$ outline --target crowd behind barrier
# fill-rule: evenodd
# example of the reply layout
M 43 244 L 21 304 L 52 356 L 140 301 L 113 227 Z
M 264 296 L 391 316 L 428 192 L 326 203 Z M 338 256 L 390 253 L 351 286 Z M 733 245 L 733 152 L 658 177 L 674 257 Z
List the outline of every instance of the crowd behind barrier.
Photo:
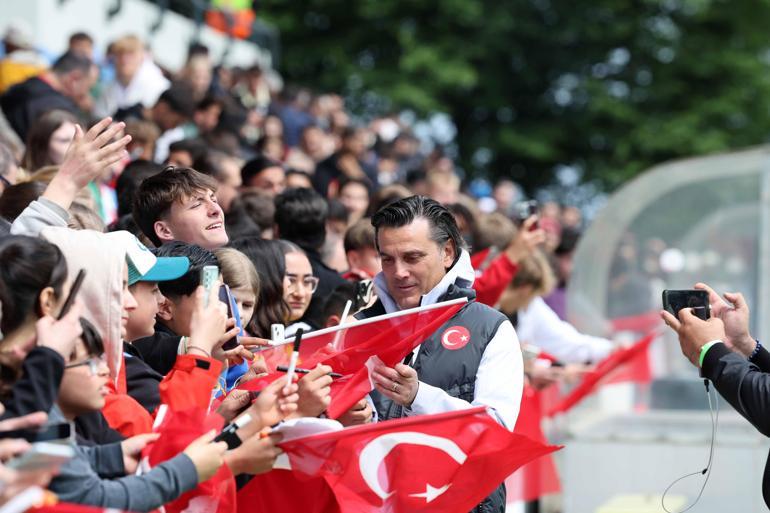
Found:
M 629 380 L 650 380 L 644 357 L 650 336 L 629 347 L 579 332 L 567 322 L 565 292 L 583 223 L 579 209 L 554 203 L 528 204 L 515 183 L 502 179 L 480 197 L 464 184 L 452 160 L 437 146 L 428 150 L 397 114 L 361 123 L 347 111 L 342 96 L 279 83 L 273 70 L 217 66 L 202 45 L 192 47 L 183 70 L 159 68 L 142 40 L 130 34 L 113 41 L 99 60 L 88 33 L 72 34 L 68 50 L 49 66 L 37 57 L 26 36 L 15 29 L 6 32 L 0 102 L 0 401 L 0 507 L 66 511 L 73 504 L 136 511 L 199 509 L 203 511 L 380 511 L 503 511 L 515 501 L 534 509 L 540 496 L 560 490 L 540 419 L 569 409 L 618 368 L 626 368 Z M 749 392 L 764 386 L 765 350 L 748 335 L 748 309 L 740 296 L 729 296 L 708 323 L 684 314 L 664 318 L 679 333 L 684 353 L 762 431 L 763 400 Z M 563 383 L 578 385 L 571 396 L 547 399 Z M 631 266 L 621 253 L 617 266 Z

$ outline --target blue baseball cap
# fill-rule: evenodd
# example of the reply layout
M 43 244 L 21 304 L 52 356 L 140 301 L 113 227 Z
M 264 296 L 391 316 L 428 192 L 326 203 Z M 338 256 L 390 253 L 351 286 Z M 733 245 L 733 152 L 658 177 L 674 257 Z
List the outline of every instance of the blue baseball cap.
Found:
M 125 251 L 128 268 L 128 281 L 129 287 L 140 281 L 153 282 L 168 281 L 176 279 L 184 275 L 189 269 L 190 263 L 188 258 L 184 256 L 174 257 L 157 257 L 132 234 L 126 231 L 117 231 L 106 234 L 112 243 L 122 246 Z
M 129 286 L 141 281 L 148 282 L 157 282 L 174 280 L 184 275 L 189 269 L 190 262 L 188 258 L 183 255 L 178 257 L 157 257 L 154 265 L 143 275 L 129 272 Z

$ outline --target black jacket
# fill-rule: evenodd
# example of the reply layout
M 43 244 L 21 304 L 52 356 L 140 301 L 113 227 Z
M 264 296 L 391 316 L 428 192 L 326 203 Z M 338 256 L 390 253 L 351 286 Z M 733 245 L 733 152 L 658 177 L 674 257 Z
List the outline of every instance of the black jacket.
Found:
M 10 394 L 1 399 L 5 410 L 0 419 L 6 419 L 21 416 L 40 411 L 49 412 L 58 398 L 59 389 L 64 370 L 64 359 L 55 351 L 46 347 L 35 347 L 27 355 L 22 363 L 22 372 L 21 376 L 12 387 Z
M 762 347 L 756 356 L 750 361 L 731 351 L 720 342 L 709 349 L 703 361 L 702 372 L 703 377 L 709 379 L 720 394 L 763 435 L 770 437 L 770 353 Z M 770 509 L 770 453 L 764 471 L 762 490 L 765 503 Z
M 26 141 L 29 128 L 38 117 L 47 111 L 56 109 L 68 111 L 76 116 L 80 116 L 80 112 L 76 104 L 69 98 L 56 90 L 44 81 L 36 76 L 10 88 L 0 99 L 0 104 L 4 113 L 10 124 L 22 140 Z
M 164 376 L 170 372 L 175 364 L 178 353 L 178 348 L 181 337 L 160 322 L 156 322 L 155 327 L 155 333 L 151 336 L 136 340 L 131 344 L 135 349 L 146 364 L 159 374 Z
M 49 412 L 57 401 L 65 364 L 63 359 L 58 352 L 46 347 L 35 347 L 29 352 L 22 365 L 22 376 L 13 386 L 9 395 L 2 400 L 5 410 L 0 419 L 6 419 L 21 416 L 40 411 Z M 75 423 L 78 440 L 85 445 L 116 442 L 124 439 L 121 435 L 109 427 L 101 412 L 97 411 L 82 415 L 75 419 Z

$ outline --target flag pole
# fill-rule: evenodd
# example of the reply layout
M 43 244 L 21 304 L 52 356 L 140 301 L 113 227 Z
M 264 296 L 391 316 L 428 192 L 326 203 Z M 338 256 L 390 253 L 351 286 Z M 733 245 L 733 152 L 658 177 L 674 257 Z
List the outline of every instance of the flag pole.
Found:
M 351 309 L 352 305 L 352 301 L 348 300 L 345 305 L 342 315 L 338 324 L 338 326 L 342 326 L 346 321 Z M 338 351 L 343 331 L 339 330 L 335 335 L 333 343 L 333 348 Z
M 464 297 L 456 299 L 425 306 L 420 306 L 413 308 L 385 314 L 345 324 L 341 324 L 308 333 L 303 335 L 303 340 L 336 332 L 342 330 L 373 323 L 389 319 L 393 319 L 419 312 L 423 312 L 459 304 L 464 304 L 468 302 L 468 298 Z M 271 346 L 261 346 L 256 353 L 262 350 L 270 349 L 275 346 L 294 343 L 291 339 L 285 339 L 283 343 L 279 343 Z

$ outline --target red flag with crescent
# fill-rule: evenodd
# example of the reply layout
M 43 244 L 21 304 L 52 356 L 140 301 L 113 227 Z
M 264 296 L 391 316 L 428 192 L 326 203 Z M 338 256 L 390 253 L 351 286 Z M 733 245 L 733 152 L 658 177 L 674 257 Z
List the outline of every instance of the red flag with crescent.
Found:
M 337 418 L 370 392 L 374 388 L 368 374 L 376 358 L 391 367 L 403 360 L 406 355 L 436 331 L 467 303 L 463 300 L 444 303 L 381 316 L 355 322 L 336 328 L 311 332 L 302 339 L 297 367 L 312 368 L 319 363 L 331 366 L 333 371 L 342 375 L 334 380 L 331 386 L 332 401 L 327 410 L 328 417 Z M 270 371 L 275 371 L 278 365 L 288 365 L 293 345 L 289 343 L 276 346 L 256 353 L 258 358 L 262 358 Z M 237 388 L 257 391 L 281 376 L 281 372 L 270 372 L 267 376 L 244 383 Z
M 418 416 L 377 423 L 296 439 L 279 445 L 287 453 L 292 471 L 300 478 L 322 477 L 332 490 L 341 513 L 409 512 L 466 513 L 483 500 L 514 471 L 525 464 L 559 449 L 508 431 L 491 417 L 483 407 L 438 414 Z

